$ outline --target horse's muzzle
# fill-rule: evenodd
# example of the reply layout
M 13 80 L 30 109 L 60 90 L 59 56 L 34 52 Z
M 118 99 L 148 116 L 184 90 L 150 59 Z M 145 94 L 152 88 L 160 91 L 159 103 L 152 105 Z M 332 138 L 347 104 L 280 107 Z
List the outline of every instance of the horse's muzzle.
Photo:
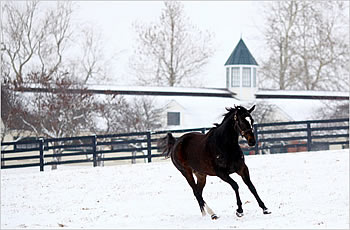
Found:
M 251 146 L 255 146 L 256 142 L 254 139 L 250 139 L 252 140 L 248 141 L 248 145 Z
M 248 145 L 250 146 L 254 146 L 256 143 L 256 141 L 253 135 L 249 135 L 247 138 Z

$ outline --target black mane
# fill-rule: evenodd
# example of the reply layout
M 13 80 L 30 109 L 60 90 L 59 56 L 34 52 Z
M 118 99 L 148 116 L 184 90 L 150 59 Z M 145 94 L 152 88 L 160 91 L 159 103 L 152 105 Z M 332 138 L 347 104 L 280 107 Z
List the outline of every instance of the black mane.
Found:
M 239 106 L 235 106 L 234 108 L 230 107 L 231 108 L 226 108 L 226 109 L 228 112 L 224 114 L 223 115 L 224 118 L 223 119 L 221 123 L 220 124 L 216 123 L 214 123 L 215 127 L 214 127 L 209 130 L 214 129 L 215 129 L 219 127 L 224 124 L 224 122 L 232 116 L 236 111 L 239 112 L 237 111 L 242 111 L 242 113 L 247 112 L 248 112 L 245 107 Z

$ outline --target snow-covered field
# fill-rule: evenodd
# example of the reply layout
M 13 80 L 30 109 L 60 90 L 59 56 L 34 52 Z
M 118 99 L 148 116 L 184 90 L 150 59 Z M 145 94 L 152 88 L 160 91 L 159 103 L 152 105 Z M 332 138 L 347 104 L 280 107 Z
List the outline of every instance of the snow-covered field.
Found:
M 209 206 L 221 217 L 217 220 L 211 220 L 209 216 L 202 217 L 196 200 L 189 185 L 169 160 L 147 164 L 81 168 L 69 166 L 61 167 L 55 171 L 39 172 L 37 168 L 1 170 L 1 228 L 55 228 L 92 228 L 96 229 L 111 228 L 153 228 L 198 228 L 202 229 L 241 228 L 275 228 L 279 229 L 294 228 L 349 228 L 349 150 L 328 151 L 252 156 L 246 156 L 246 162 L 250 170 L 251 177 L 260 196 L 272 214 L 264 216 L 253 196 L 240 178 L 235 174 L 230 175 L 239 183 L 245 216 L 239 218 L 235 216 L 236 202 L 234 193 L 230 186 L 216 177 L 208 177 L 203 195 Z

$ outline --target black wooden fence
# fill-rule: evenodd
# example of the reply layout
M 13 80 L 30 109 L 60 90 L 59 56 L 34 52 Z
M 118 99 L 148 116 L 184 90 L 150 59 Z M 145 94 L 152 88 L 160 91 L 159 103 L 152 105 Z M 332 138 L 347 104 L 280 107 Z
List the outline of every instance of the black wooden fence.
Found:
M 56 166 L 61 164 L 92 163 L 93 167 L 103 165 L 107 162 L 126 160 L 131 160 L 134 164 L 137 159 L 142 159 L 146 162 L 151 162 L 153 158 L 163 157 L 157 146 L 157 141 L 167 133 L 171 132 L 177 137 L 187 132 L 200 132 L 205 133 L 211 128 L 200 128 L 196 129 L 169 130 L 152 132 L 141 132 L 107 135 L 98 135 L 49 139 L 39 138 L 35 140 L 11 142 L 5 142 L 1 143 L 1 169 L 11 168 L 32 167 L 40 167 L 40 171 L 44 171 L 44 167 L 49 165 Z M 249 147 L 244 139 L 240 139 L 240 143 L 244 154 L 267 154 L 291 152 L 319 150 L 326 150 L 333 147 L 342 148 L 349 148 L 349 118 L 344 119 L 318 120 L 287 122 L 256 124 L 254 126 L 254 132 L 256 137 L 257 143 L 254 147 Z

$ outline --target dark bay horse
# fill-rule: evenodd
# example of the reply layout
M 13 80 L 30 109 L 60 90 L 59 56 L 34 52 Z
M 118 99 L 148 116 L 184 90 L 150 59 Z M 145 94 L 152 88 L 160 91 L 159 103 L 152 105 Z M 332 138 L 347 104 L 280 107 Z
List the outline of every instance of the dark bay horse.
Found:
M 216 219 L 219 217 L 209 207 L 203 199 L 202 195 L 203 189 L 206 183 L 206 176 L 217 176 L 227 183 L 229 183 L 235 192 L 238 208 L 235 213 L 239 217 L 243 216 L 242 204 L 238 189 L 238 184 L 228 175 L 235 173 L 241 176 L 244 182 L 255 197 L 264 214 L 270 214 L 264 203 L 260 198 L 255 188 L 250 179 L 248 167 L 246 166 L 243 153 L 238 142 L 239 135 L 245 137 L 249 146 L 254 146 L 256 143 L 252 129 L 254 121 L 250 113 L 255 109 L 255 105 L 249 110 L 241 106 L 235 106 L 235 108 L 226 108 L 227 111 L 221 124 L 215 124 L 215 127 L 211 128 L 207 134 L 203 134 L 195 132 L 189 133 L 182 135 L 177 141 L 170 132 L 160 142 L 160 146 L 166 156 L 171 157 L 173 163 L 186 179 L 191 187 L 200 207 L 203 216 L 208 212 L 212 219 Z M 194 179 L 193 173 L 197 178 L 197 184 Z

